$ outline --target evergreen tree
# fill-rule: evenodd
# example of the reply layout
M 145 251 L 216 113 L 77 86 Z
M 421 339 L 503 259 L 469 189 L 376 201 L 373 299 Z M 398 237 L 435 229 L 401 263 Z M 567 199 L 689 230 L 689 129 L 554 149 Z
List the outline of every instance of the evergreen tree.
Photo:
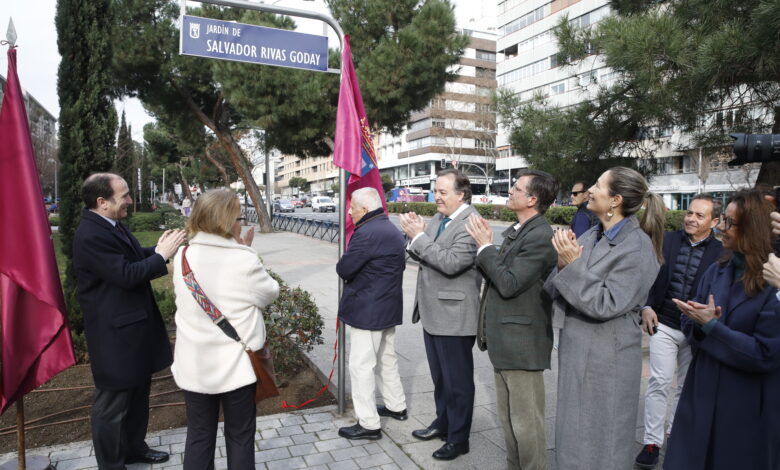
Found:
M 99 171 L 110 171 L 112 167 L 117 123 L 116 114 L 112 101 L 111 74 L 111 13 L 109 0 L 58 0 L 55 22 L 58 34 L 58 49 L 62 57 L 58 73 L 58 91 L 60 108 L 59 125 L 60 187 L 61 201 L 59 230 L 63 251 L 67 258 L 65 291 L 70 317 L 70 321 L 78 346 L 78 338 L 83 329 L 83 321 L 75 297 L 75 280 L 72 262 L 72 242 L 83 204 L 81 200 L 81 185 L 89 174 Z
M 580 73 L 578 66 L 591 62 L 595 54 L 617 73 L 614 82 L 600 85 L 593 100 L 567 109 L 554 109 L 541 99 L 522 104 L 508 91 L 498 94 L 501 116 L 512 126 L 512 145 L 531 161 L 549 169 L 559 165 L 567 172 L 588 170 L 588 162 L 600 163 L 605 158 L 630 155 L 644 157 L 654 157 L 654 147 L 644 145 L 645 131 L 653 127 L 676 127 L 692 136 L 691 144 L 685 150 L 697 153 L 699 147 L 708 155 L 730 160 L 730 132 L 780 133 L 780 41 L 776 26 L 780 20 L 780 3 L 766 0 L 712 0 L 666 1 L 613 0 L 611 4 L 614 15 L 604 19 L 593 28 L 575 28 L 563 17 L 556 35 L 560 46 L 559 62 Z M 758 182 L 775 183 L 780 180 L 780 161 L 761 165 Z M 733 119 L 718 119 L 716 113 L 725 109 Z
M 117 140 L 114 164 L 114 172 L 120 175 L 130 184 L 132 184 L 135 172 L 134 159 L 134 144 L 131 135 L 131 128 L 126 124 L 125 113 L 123 110 Z M 131 187 L 131 195 L 137 191 Z

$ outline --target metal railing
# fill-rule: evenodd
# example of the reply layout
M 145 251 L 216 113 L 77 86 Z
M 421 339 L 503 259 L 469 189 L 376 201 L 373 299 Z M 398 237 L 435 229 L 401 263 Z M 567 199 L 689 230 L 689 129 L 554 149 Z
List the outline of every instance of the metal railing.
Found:
M 272 225 L 275 230 L 279 230 L 288 231 L 328 241 L 334 243 L 338 242 L 339 234 L 339 223 L 336 221 L 285 214 L 273 214 L 272 219 Z M 252 219 L 253 208 L 248 208 L 252 210 L 248 212 L 246 216 L 249 221 L 253 221 Z

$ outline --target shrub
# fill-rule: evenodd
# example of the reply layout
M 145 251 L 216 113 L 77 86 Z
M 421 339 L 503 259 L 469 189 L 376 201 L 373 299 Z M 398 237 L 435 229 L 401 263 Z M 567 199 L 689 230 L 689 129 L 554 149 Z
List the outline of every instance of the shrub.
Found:
M 59 226 L 60 224 L 60 220 L 59 216 L 49 216 L 49 223 L 51 227 Z
M 578 208 L 574 206 L 556 206 L 548 208 L 548 209 L 545 215 L 551 225 L 564 225 L 569 226 Z
M 169 289 L 158 289 L 154 288 L 153 291 L 155 300 L 161 313 L 165 326 L 171 326 L 173 323 L 173 319 L 176 311 L 175 298 L 173 292 Z
M 130 215 L 127 220 L 131 232 L 150 231 L 159 231 L 162 224 L 163 224 L 162 213 L 158 212 L 135 212 Z
M 277 373 L 287 374 L 292 372 L 300 366 L 297 359 L 299 355 L 296 351 L 305 352 L 311 351 L 314 345 L 323 343 L 322 333 L 323 323 L 316 304 L 309 293 L 299 287 L 292 288 L 280 277 L 275 273 L 268 270 L 269 275 L 277 281 L 280 287 L 279 296 L 274 302 L 263 310 L 269 344 L 273 353 L 275 369 Z
M 427 202 L 391 202 L 387 204 L 389 213 L 401 213 L 414 212 L 422 216 L 432 216 L 436 214 L 436 204 Z
M 665 231 L 672 231 L 679 230 L 683 228 L 683 221 L 686 211 L 674 210 L 670 210 L 665 213 Z

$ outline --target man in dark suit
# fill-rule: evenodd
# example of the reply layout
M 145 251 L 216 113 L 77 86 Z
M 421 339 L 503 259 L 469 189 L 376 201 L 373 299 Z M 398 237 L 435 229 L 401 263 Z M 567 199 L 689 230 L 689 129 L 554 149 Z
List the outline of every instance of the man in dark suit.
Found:
M 717 260 L 723 249 L 721 242 L 714 237 L 713 228 L 718 225 L 721 209 L 721 202 L 708 195 L 700 194 L 693 198 L 684 219 L 684 229 L 665 233 L 663 244 L 664 262 L 650 291 L 646 305 L 642 310 L 642 329 L 650 335 L 649 349 L 650 377 L 645 397 L 644 436 L 644 447 L 636 459 L 637 465 L 643 468 L 652 468 L 656 465 L 665 436 L 664 426 L 667 410 L 667 402 L 676 369 L 677 373 L 677 389 L 673 398 L 672 413 L 666 426 L 666 435 L 670 432 L 678 399 L 691 359 L 691 349 L 680 327 L 680 312 L 671 299 L 687 301 L 695 298 L 700 279 L 709 266 Z
M 77 295 L 84 317 L 87 344 L 96 391 L 91 414 L 91 428 L 96 457 L 100 469 L 125 469 L 125 464 L 141 462 L 158 463 L 168 461 L 168 454 L 150 449 L 144 440 L 148 422 L 151 374 L 171 365 L 172 359 L 169 339 L 153 294 L 150 280 L 167 274 L 166 263 L 184 240 L 186 234 L 180 230 L 163 232 L 156 247 L 142 248 L 137 239 L 118 221 L 127 216 L 127 209 L 133 202 L 126 182 L 117 174 L 99 173 L 88 177 L 81 188 L 85 206 L 73 242 L 73 260 L 77 281 Z
M 532 170 L 520 170 L 514 187 L 510 188 L 507 207 L 516 214 L 518 222 L 503 232 L 504 241 L 500 247 L 493 245 L 493 232 L 487 221 L 476 215 L 471 216 L 466 227 L 478 246 L 476 264 L 486 281 L 481 298 L 477 343 L 481 350 L 487 349 L 494 370 L 497 401 L 497 412 L 505 437 L 507 453 L 507 469 L 539 470 L 547 468 L 544 409 L 545 399 L 543 371 L 549 368 L 553 339 L 551 311 L 553 302 L 543 289 L 544 281 L 556 265 L 558 256 L 551 242 L 553 231 L 543 214 L 554 201 L 558 191 L 558 183 L 549 173 Z
M 407 420 L 406 402 L 397 364 L 395 349 L 395 327 L 403 323 L 403 297 L 402 284 L 406 261 L 404 236 L 388 219 L 378 192 L 373 188 L 365 186 L 352 192 L 349 213 L 356 227 L 346 251 L 336 266 L 337 273 L 346 282 L 339 306 L 339 318 L 350 327 L 350 341 L 349 364 L 353 404 L 358 423 L 353 426 L 339 428 L 338 435 L 350 439 L 381 439 L 380 416 L 387 416 L 399 420 Z M 385 404 L 377 408 L 375 397 L 377 387 Z
M 589 185 L 582 181 L 578 181 L 572 186 L 571 193 L 571 204 L 578 208 L 572 219 L 570 227 L 578 239 L 584 233 L 592 227 L 600 223 L 597 217 L 591 211 L 587 209 L 588 197 L 588 190 Z
M 435 198 L 438 213 L 433 217 L 427 227 L 421 218 L 412 212 L 399 216 L 400 224 L 410 241 L 406 251 L 419 262 L 419 267 L 413 318 L 413 324 L 422 321 L 426 353 L 434 385 L 434 397 L 436 405 L 436 419 L 425 429 L 416 430 L 412 433 L 415 438 L 426 440 L 438 437 L 446 439 L 446 443 L 432 455 L 438 460 L 450 460 L 469 452 L 469 438 L 475 392 L 472 351 L 476 336 L 480 286 L 482 279 L 474 264 L 476 244 L 466 231 L 465 224 L 469 216 L 478 212 L 470 205 L 471 192 L 469 179 L 458 170 L 446 169 L 438 173 L 435 185 Z

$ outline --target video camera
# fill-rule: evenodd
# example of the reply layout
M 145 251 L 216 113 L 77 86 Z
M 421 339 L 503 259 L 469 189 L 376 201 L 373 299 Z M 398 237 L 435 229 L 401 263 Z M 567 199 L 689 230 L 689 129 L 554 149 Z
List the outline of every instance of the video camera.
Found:
M 729 135 L 734 139 L 733 150 L 736 158 L 728 162 L 729 167 L 749 163 L 768 162 L 774 160 L 780 161 L 780 134 L 754 134 L 734 133 Z M 776 210 L 780 213 L 780 186 L 775 186 L 775 198 Z M 775 254 L 780 257 L 780 237 L 777 237 L 775 244 Z

